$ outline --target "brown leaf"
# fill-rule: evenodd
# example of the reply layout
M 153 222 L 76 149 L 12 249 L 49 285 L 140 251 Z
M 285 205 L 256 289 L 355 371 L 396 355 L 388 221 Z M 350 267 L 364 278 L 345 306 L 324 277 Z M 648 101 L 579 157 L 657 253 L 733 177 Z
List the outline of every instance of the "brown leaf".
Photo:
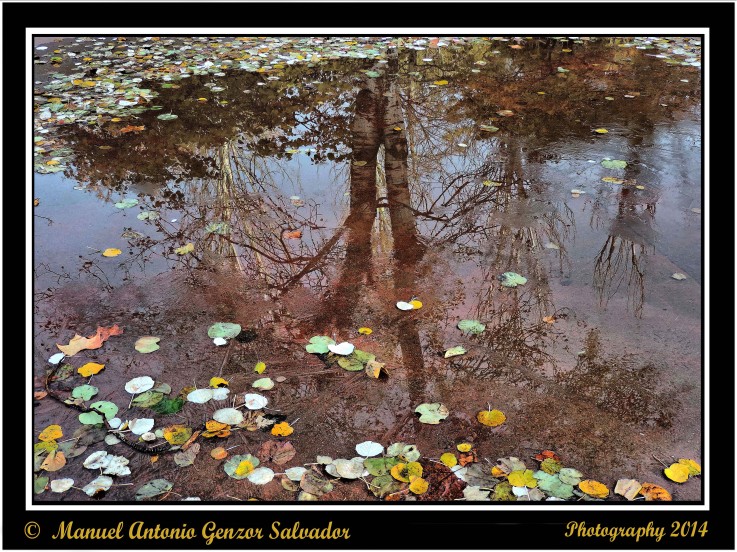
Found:
M 550 450 L 544 450 L 540 453 L 535 455 L 535 459 L 541 462 L 549 458 L 555 461 L 560 461 L 560 457 L 554 452 Z
M 470 463 L 478 462 L 478 458 L 476 449 L 472 449 L 471 451 L 465 452 L 459 452 L 459 463 L 461 466 L 465 466 Z
M 46 395 L 47 397 L 47 392 L 45 391 L 37 391 L 33 393 L 34 399 L 39 400 L 43 399 Z
M 86 338 L 76 334 L 70 341 L 68 345 L 61 345 L 57 344 L 58 349 L 65 353 L 66 356 L 72 356 L 83 350 L 99 349 L 110 336 L 123 334 L 123 330 L 116 324 L 110 327 L 98 327 L 96 334 Z
M 59 470 L 66 465 L 66 459 L 64 453 L 60 451 L 55 451 L 50 453 L 41 465 L 41 469 L 50 472 L 58 471 Z
M 142 131 L 145 129 L 145 125 L 137 126 L 129 125 L 120 129 L 120 133 L 125 133 Z
M 271 440 L 262 444 L 256 456 L 263 462 L 272 462 L 278 465 L 283 465 L 290 461 L 296 454 L 294 447 L 290 442 L 279 442 Z

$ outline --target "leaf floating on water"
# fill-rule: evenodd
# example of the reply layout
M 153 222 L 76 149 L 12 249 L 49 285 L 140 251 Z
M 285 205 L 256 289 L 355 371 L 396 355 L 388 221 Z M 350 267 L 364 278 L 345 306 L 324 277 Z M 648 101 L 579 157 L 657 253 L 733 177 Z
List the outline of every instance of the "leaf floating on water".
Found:
M 119 249 L 115 248 L 106 248 L 102 253 L 103 256 L 108 257 L 114 257 L 119 255 L 123 252 Z
M 194 251 L 194 247 L 193 243 L 189 242 L 187 244 L 181 247 L 174 249 L 175 253 L 181 256 L 191 252 Z
M 449 411 L 446 406 L 441 403 L 423 403 L 416 407 L 414 412 L 420 414 L 419 420 L 421 423 L 432 424 L 439 424 L 440 421 L 448 417 Z
M 676 280 L 683 280 L 687 279 L 687 276 L 685 274 L 681 273 L 675 273 L 670 277 Z
M 127 198 L 119 202 L 115 203 L 115 207 L 119 209 L 125 209 L 130 208 L 135 206 L 139 203 L 138 199 L 134 198 Z
M 507 287 L 513 288 L 519 285 L 523 285 L 527 283 L 527 278 L 524 277 L 514 272 L 505 272 L 499 277 L 502 286 Z
M 464 319 L 459 322 L 457 326 L 461 331 L 468 332 L 474 334 L 480 334 L 485 330 L 486 326 L 479 321 L 475 320 Z
M 153 336 L 142 336 L 137 340 L 135 344 L 135 348 L 138 352 L 143 353 L 150 353 L 155 351 L 160 348 L 158 344 L 161 338 Z
M 457 346 L 448 349 L 445 351 L 444 358 L 448 358 L 465 354 L 467 352 L 465 348 L 461 346 Z
M 603 177 L 601 180 L 604 182 L 616 184 L 623 184 L 625 180 L 614 177 L 608 177 L 610 176 L 606 177 Z
M 142 220 L 156 220 L 160 218 L 160 215 L 155 211 L 143 211 L 137 215 L 137 219 Z
M 617 160 L 605 159 L 601 161 L 601 165 L 605 168 L 610 169 L 623 169 L 627 167 L 627 162 L 623 160 Z
M 221 235 L 226 235 L 230 233 L 230 229 L 227 222 L 212 222 L 207 225 L 204 229 L 206 233 L 213 233 Z
M 498 410 L 494 409 L 495 410 L 482 411 L 478 412 L 477 416 L 477 420 L 484 425 L 491 427 L 496 427 L 503 424 L 506 420 L 504 413 Z

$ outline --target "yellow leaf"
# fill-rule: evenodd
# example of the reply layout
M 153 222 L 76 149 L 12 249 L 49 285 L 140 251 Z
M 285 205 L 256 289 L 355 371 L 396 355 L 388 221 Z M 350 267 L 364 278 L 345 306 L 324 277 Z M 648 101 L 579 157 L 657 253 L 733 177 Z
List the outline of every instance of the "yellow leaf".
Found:
M 391 468 L 390 472 L 392 476 L 396 480 L 404 482 L 409 482 L 409 478 L 406 472 L 406 464 L 402 463 L 398 463 Z
M 208 420 L 206 423 L 206 427 L 207 431 L 211 432 L 215 432 L 220 431 L 228 427 L 228 424 L 222 423 L 215 420 Z
M 645 186 L 641 185 L 636 185 L 635 188 L 639 190 L 644 190 L 645 188 Z
M 597 498 L 606 498 L 609 494 L 609 489 L 603 484 L 597 481 L 593 480 L 583 480 L 578 485 L 579 489 L 590 496 Z
M 358 333 L 364 335 L 369 335 L 374 331 L 370 328 L 366 327 L 362 327 L 358 329 Z
M 118 117 L 115 117 L 111 119 L 111 122 L 120 122 L 122 119 Z
M 485 186 L 489 186 L 496 187 L 502 186 L 502 183 L 497 181 L 485 180 L 481 183 Z
M 455 455 L 451 452 L 447 452 L 440 456 L 440 460 L 443 464 L 449 468 L 451 468 L 456 465 L 457 465 L 458 461 Z
M 90 377 L 91 375 L 99 373 L 105 366 L 104 364 L 101 364 L 90 362 L 77 369 L 78 373 L 84 377 Z
M 511 485 L 519 487 L 524 486 L 531 488 L 537 487 L 537 481 L 534 477 L 532 471 L 528 469 L 524 470 L 516 470 L 509 473 L 508 480 Z
M 46 471 L 51 472 L 57 471 L 64 467 L 66 463 L 66 459 L 64 453 L 60 451 L 55 451 L 50 453 L 41 465 L 41 469 Z
M 672 497 L 668 491 L 662 487 L 654 484 L 648 483 L 643 483 L 639 493 L 645 497 L 646 501 L 672 501 Z
M 493 466 L 491 470 L 491 473 L 493 477 L 499 477 L 507 474 L 506 473 L 506 472 L 497 466 Z
M 254 470 L 254 466 L 249 460 L 244 460 L 240 462 L 235 471 L 235 475 L 242 476 L 249 474 Z
M 425 493 L 428 489 L 429 485 L 427 481 L 420 477 L 412 476 L 410 480 L 409 490 L 416 495 L 420 495 Z
M 48 161 L 44 164 L 52 166 L 54 165 L 58 165 L 61 163 L 57 160 L 55 160 L 53 159 Z
M 40 441 L 48 441 L 55 440 L 60 438 L 64 435 L 60 426 L 54 424 L 47 427 L 40 433 L 38 437 Z
M 414 309 L 418 309 L 422 308 L 423 304 L 423 303 L 418 300 L 413 300 L 409 301 L 409 304 L 413 306 Z
M 192 429 L 183 425 L 175 424 L 164 429 L 164 438 L 172 445 L 181 445 L 187 442 L 192 433 Z
M 257 362 L 254 368 L 254 372 L 261 374 L 264 372 L 266 368 L 266 364 L 263 362 Z
M 538 91 L 537 94 L 540 95 L 544 95 L 547 93 L 543 91 Z
M 563 49 L 560 51 L 568 53 L 573 51 L 570 49 Z
M 39 451 L 52 452 L 58 449 L 58 444 L 54 439 L 49 441 L 42 441 L 34 444 L 34 453 Z
M 495 409 L 490 411 L 482 411 L 478 412 L 477 416 L 477 420 L 484 425 L 492 427 L 498 426 L 502 424 L 506 421 L 506 417 L 503 412 Z
M 608 183 L 621 184 L 625 181 L 624 180 L 614 177 L 603 177 L 602 180 L 603 181 Z
M 213 377 L 209 382 L 210 387 L 215 388 L 224 387 L 228 387 L 229 383 L 228 381 L 220 377 Z
M 366 373 L 373 378 L 378 379 L 381 375 L 383 370 L 384 375 L 389 375 L 388 374 L 385 368 L 385 363 L 381 363 L 374 360 L 367 361 L 366 369 Z
M 159 459 L 159 455 L 153 455 L 155 456 L 151 456 L 150 460 L 152 464 L 156 463 Z
M 677 460 L 679 463 L 685 465 L 689 470 L 689 475 L 692 476 L 701 475 L 701 466 L 693 460 L 689 459 L 684 459 L 682 458 Z
M 217 460 L 223 459 L 227 457 L 228 456 L 228 452 L 222 447 L 217 447 L 211 451 L 211 457 Z
M 605 134 L 609 132 L 607 129 L 603 128 L 597 128 L 592 131 L 599 134 Z
M 401 131 L 402 129 L 402 127 L 400 126 L 397 126 L 393 127 L 393 130 L 397 131 Z
M 438 80 L 433 83 L 434 84 L 440 86 L 447 85 L 449 81 L 445 80 Z
M 196 99 L 201 102 L 205 102 L 209 100 L 208 99 L 203 97 L 199 98 Z
M 194 251 L 194 247 L 193 243 L 190 242 L 185 245 L 181 247 L 175 249 L 175 253 L 179 255 L 184 255 L 190 252 Z
M 472 449 L 472 445 L 468 443 L 462 443 L 457 445 L 457 449 L 461 452 L 468 452 Z
M 271 430 L 271 434 L 277 436 L 287 436 L 293 433 L 293 428 L 286 422 L 281 422 L 273 426 Z
M 664 470 L 665 475 L 671 480 L 678 483 L 682 483 L 689 479 L 690 472 L 689 467 L 681 463 L 674 463 L 669 467 Z
M 106 257 L 114 257 L 119 255 L 123 252 L 119 249 L 115 248 L 108 248 L 102 252 L 102 255 Z

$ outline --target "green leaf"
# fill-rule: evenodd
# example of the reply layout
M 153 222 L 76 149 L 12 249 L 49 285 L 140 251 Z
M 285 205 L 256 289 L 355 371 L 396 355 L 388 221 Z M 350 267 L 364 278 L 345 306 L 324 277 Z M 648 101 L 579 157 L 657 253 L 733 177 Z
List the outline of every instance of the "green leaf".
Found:
M 157 344 L 160 340 L 160 337 L 150 336 L 143 336 L 138 339 L 135 343 L 135 348 L 138 352 L 143 353 L 150 353 L 156 351 L 161 347 Z
M 338 359 L 338 364 L 343 368 L 348 371 L 359 371 L 364 369 L 364 364 L 351 355 L 347 357 L 342 357 Z
M 364 461 L 364 466 L 369 473 L 374 476 L 381 476 L 389 473 L 391 468 L 401 461 L 395 457 L 387 457 L 385 458 L 366 458 Z
M 130 208 L 135 206 L 139 203 L 138 199 L 132 198 L 127 198 L 119 202 L 115 203 L 115 207 L 119 209 L 125 209 Z
M 540 464 L 540 469 L 544 471 L 549 474 L 555 474 L 561 471 L 562 466 L 560 461 L 555 460 L 552 458 L 547 458 Z
M 157 413 L 164 415 L 178 413 L 182 408 L 184 403 L 184 399 L 182 397 L 178 397 L 174 399 L 165 398 L 150 408 Z
M 152 221 L 155 220 L 159 219 L 160 217 L 159 213 L 155 211 L 142 211 L 137 215 L 137 219 L 141 220 L 145 220 L 147 219 Z
M 224 470 L 229 477 L 239 480 L 245 479 L 249 473 L 251 473 L 260 463 L 259 459 L 249 454 L 244 455 L 236 455 L 231 457 L 224 465 Z
M 365 73 L 368 77 L 372 78 L 376 78 L 381 76 L 382 73 L 376 71 L 368 70 L 369 71 L 365 71 Z
M 209 327 L 208 332 L 208 337 L 213 338 L 220 337 L 226 339 L 234 338 L 240 334 L 241 330 L 241 325 L 234 323 L 222 322 L 218 322 Z
M 152 498 L 167 492 L 173 488 L 173 483 L 170 482 L 164 479 L 156 479 L 139 488 L 136 493 L 135 500 L 140 501 Z
M 388 494 L 399 491 L 401 488 L 401 483 L 397 481 L 389 474 L 385 474 L 374 478 L 371 480 L 370 485 L 371 492 L 378 498 L 382 498 Z
M 549 495 L 559 498 L 566 499 L 574 496 L 572 485 L 561 482 L 558 475 L 549 474 L 539 469 L 534 475 L 538 482 L 538 487 Z
M 44 476 L 34 476 L 34 494 L 40 494 L 44 492 L 49 482 L 49 478 Z
M 464 319 L 459 322 L 457 326 L 461 331 L 468 332 L 474 334 L 479 334 L 484 331 L 486 326 L 479 321 L 475 320 Z
M 118 411 L 118 407 L 114 403 L 107 401 L 97 401 L 99 402 L 91 403 L 90 407 L 99 411 L 105 415 L 106 419 L 110 420 L 110 419 L 114 418 Z
M 500 129 L 499 128 L 492 125 L 485 125 L 483 124 L 478 127 L 483 131 L 492 132 L 496 132 Z
M 574 486 L 580 482 L 583 477 L 582 473 L 572 468 L 562 468 L 558 474 L 559 479 L 563 483 Z
M 504 481 L 497 484 L 494 488 L 494 493 L 491 498 L 491 500 L 496 501 L 516 501 L 517 499 L 513 492 L 512 485 L 505 481 Z
M 444 353 L 444 358 L 448 358 L 465 354 L 467 352 L 465 348 L 461 346 L 457 346 L 455 347 L 450 348 Z
M 157 119 L 162 120 L 170 120 L 177 119 L 178 115 L 170 113 L 165 113 L 160 115 L 159 116 L 158 114 Z
M 505 272 L 499 277 L 502 286 L 507 287 L 513 288 L 526 283 L 528 279 L 514 272 Z
M 439 424 L 441 420 L 447 418 L 449 414 L 447 407 L 440 403 L 424 403 L 415 408 L 415 413 L 419 413 L 421 415 L 419 419 L 420 423 L 435 424 Z
M 622 160 L 610 160 L 606 159 L 601 161 L 601 165 L 605 168 L 610 169 L 623 169 L 627 167 L 627 162 Z
M 334 345 L 335 341 L 331 338 L 327 336 L 313 336 L 310 340 L 308 345 L 305 347 L 307 352 L 315 354 L 324 354 L 329 352 L 328 345 Z
M 157 404 L 162 401 L 164 397 L 163 393 L 152 391 L 154 390 L 148 390 L 135 397 L 132 401 L 132 404 L 138 407 L 143 408 L 148 408 L 153 406 Z
M 98 393 L 99 389 L 97 387 L 90 385 L 86 384 L 74 388 L 71 394 L 73 398 L 80 398 L 85 401 L 89 400 L 91 398 Z
M 230 231 L 229 226 L 227 222 L 212 222 L 207 225 L 204 229 L 206 233 L 213 233 L 221 235 L 227 235 Z
M 562 67 L 558 67 L 557 70 L 557 72 L 561 73 L 565 73 L 569 72 L 569 70 Z
M 272 389 L 274 386 L 274 381 L 267 377 L 261 378 L 253 382 L 252 387 L 257 389 L 268 390 Z
M 100 424 L 104 422 L 104 418 L 99 414 L 95 412 L 85 412 L 80 414 L 79 414 L 78 418 L 81 423 L 87 425 L 93 425 Z

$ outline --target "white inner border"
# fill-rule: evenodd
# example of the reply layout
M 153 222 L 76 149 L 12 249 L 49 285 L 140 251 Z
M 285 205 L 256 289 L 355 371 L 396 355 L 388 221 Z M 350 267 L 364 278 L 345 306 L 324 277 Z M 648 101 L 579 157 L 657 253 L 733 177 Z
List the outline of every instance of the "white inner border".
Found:
M 395 28 L 367 27 L 318 27 L 304 28 L 282 27 L 218 27 L 188 28 L 106 27 L 86 28 L 30 27 L 26 29 L 26 68 L 33 68 L 33 35 L 50 36 L 92 36 L 103 35 L 120 36 L 134 34 L 149 36 L 185 35 L 228 36 L 254 35 L 259 36 L 313 35 L 322 36 L 364 36 L 368 35 L 391 36 L 403 35 L 430 36 L 528 36 L 532 35 L 567 36 L 672 36 L 703 35 L 702 50 L 707 54 L 702 59 L 702 99 L 703 103 L 702 140 L 704 163 L 702 170 L 702 185 L 704 189 L 704 202 L 702 206 L 702 226 L 705 232 L 702 247 L 704 266 L 702 277 L 704 293 L 702 316 L 704 326 L 703 343 L 704 401 L 702 408 L 704 435 L 704 449 L 702 453 L 706 459 L 702 484 L 705 505 L 683 505 L 664 503 L 657 506 L 673 511 L 709 511 L 710 499 L 708 481 L 711 463 L 709 426 L 710 366 L 709 333 L 709 250 L 706 246 L 709 242 L 709 142 L 710 119 L 709 114 L 710 41 L 709 28 L 652 28 L 648 29 L 620 27 L 604 28 L 476 27 L 472 28 L 416 27 Z M 647 507 L 634 503 L 630 506 L 598 504 L 587 507 L 584 502 L 564 506 L 542 503 L 508 506 L 498 502 L 469 506 L 459 501 L 446 509 L 442 505 L 386 504 L 357 505 L 353 504 L 320 505 L 312 503 L 292 506 L 286 504 L 272 505 L 265 503 L 248 507 L 264 511 L 353 510 L 433 510 L 450 512 L 468 510 L 518 511 L 522 512 L 555 510 L 636 511 L 653 510 L 652 506 Z M 29 469 L 26 473 L 25 508 L 30 511 L 141 510 L 219 511 L 226 510 L 244 510 L 243 505 L 211 504 L 193 502 L 190 507 L 178 504 L 156 504 L 124 505 L 97 503 L 88 506 L 63 504 L 32 505 L 32 473 Z M 28 76 L 25 89 L 26 105 L 26 142 L 29 146 L 26 161 L 26 190 L 25 205 L 31 205 L 33 198 L 33 125 L 33 76 L 31 71 Z M 32 217 L 27 217 L 26 228 L 27 271 L 26 294 L 29 299 L 27 314 L 29 322 L 32 318 L 33 282 Z M 32 432 L 26 431 L 26 466 L 31 465 Z M 27 427 L 32 426 L 32 406 L 31 393 L 27 393 L 26 415 Z M 33 380 L 32 355 L 29 355 L 26 368 L 26 383 Z M 26 334 L 26 351 L 33 351 L 33 329 Z M 0 459 L 5 457 L 0 447 Z

